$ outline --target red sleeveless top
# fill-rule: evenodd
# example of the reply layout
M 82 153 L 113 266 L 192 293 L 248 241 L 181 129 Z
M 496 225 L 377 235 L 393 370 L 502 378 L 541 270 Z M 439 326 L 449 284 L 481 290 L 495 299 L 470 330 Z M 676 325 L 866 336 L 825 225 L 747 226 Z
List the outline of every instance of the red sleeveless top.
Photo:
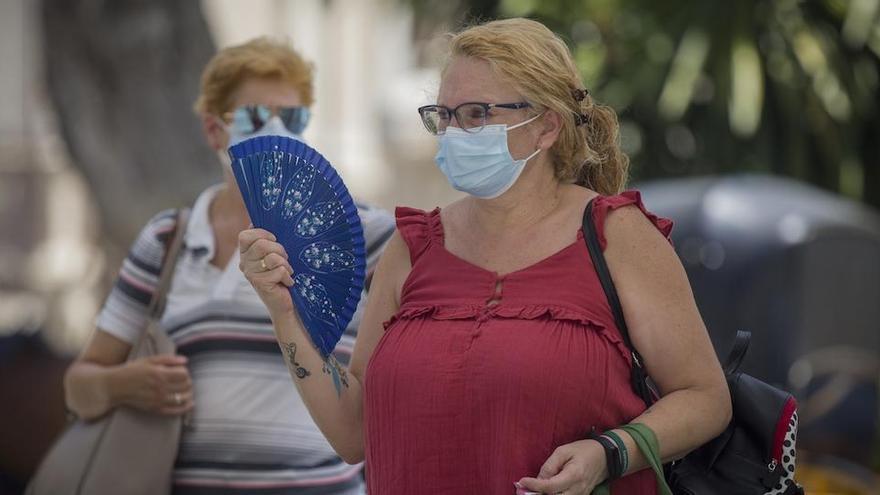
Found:
M 398 230 L 411 251 L 412 270 L 403 286 L 399 311 L 385 325 L 386 329 L 368 364 L 364 389 L 364 419 L 367 481 L 370 495 L 453 494 L 514 494 L 514 483 L 525 476 L 535 476 L 556 447 L 586 438 L 592 427 L 602 431 L 627 423 L 642 413 L 645 407 L 629 386 L 629 351 L 621 339 L 580 231 L 574 243 L 532 266 L 501 276 L 465 261 L 446 250 L 439 208 L 429 212 L 408 208 L 396 209 Z M 636 204 L 667 238 L 673 224 L 646 211 L 637 191 L 594 199 L 594 222 L 604 248 L 603 223 L 610 209 Z M 654 472 L 646 470 L 613 482 L 612 493 L 656 494 Z

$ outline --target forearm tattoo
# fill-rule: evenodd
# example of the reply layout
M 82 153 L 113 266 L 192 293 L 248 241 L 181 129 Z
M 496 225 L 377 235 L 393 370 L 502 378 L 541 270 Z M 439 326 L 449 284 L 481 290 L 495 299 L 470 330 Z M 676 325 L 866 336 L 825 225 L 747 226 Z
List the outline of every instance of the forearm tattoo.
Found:
M 337 395 L 341 395 L 342 388 L 349 388 L 349 384 L 347 371 L 332 354 L 324 361 L 322 369 L 323 373 L 330 375 L 337 393 Z M 292 342 L 288 342 L 283 344 L 283 346 L 288 364 L 291 371 L 297 378 L 302 379 L 311 376 L 311 372 L 301 365 L 296 359 L 296 355 L 298 348 L 296 343 Z
M 293 374 L 299 379 L 303 379 L 311 375 L 311 372 L 299 364 L 296 360 L 297 344 L 293 342 L 283 343 L 288 363 L 288 366 Z
M 338 396 L 341 395 L 342 387 L 348 388 L 349 386 L 347 372 L 335 357 L 331 354 L 324 363 L 323 368 L 323 372 L 330 375 L 333 381 Z

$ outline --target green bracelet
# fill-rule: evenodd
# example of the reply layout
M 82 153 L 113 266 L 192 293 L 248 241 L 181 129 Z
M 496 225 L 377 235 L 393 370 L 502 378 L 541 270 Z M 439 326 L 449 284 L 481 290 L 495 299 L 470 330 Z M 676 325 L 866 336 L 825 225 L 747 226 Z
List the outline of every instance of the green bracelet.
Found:
M 658 495 L 673 495 L 665 479 L 660 454 L 659 442 L 654 433 L 650 428 L 643 424 L 633 423 L 634 424 L 624 425 L 617 428 L 624 431 L 632 437 L 637 447 L 645 457 L 647 463 L 655 473 L 657 490 Z M 592 495 L 610 495 L 610 481 L 606 480 L 594 488 Z

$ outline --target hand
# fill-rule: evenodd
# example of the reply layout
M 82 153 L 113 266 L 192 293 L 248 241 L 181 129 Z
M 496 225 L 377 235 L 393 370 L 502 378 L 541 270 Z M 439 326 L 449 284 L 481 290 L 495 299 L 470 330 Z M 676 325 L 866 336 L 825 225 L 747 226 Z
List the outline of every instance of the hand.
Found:
M 120 369 L 116 387 L 118 391 L 116 394 L 121 403 L 146 411 L 167 415 L 181 415 L 191 410 L 194 405 L 193 399 L 192 382 L 186 365 L 187 361 L 184 356 L 174 355 L 161 355 L 142 358 L 128 362 Z
M 597 485 L 607 478 L 607 465 L 604 448 L 597 441 L 591 440 L 582 440 L 558 447 L 542 466 L 537 478 L 524 478 L 519 481 L 519 485 L 528 490 L 536 492 L 551 494 L 580 495 L 589 495 Z
M 288 256 L 285 250 L 276 240 L 274 234 L 262 229 L 250 229 L 242 231 L 239 235 L 239 247 L 241 254 L 240 269 L 259 295 L 271 314 L 285 314 L 293 311 L 293 303 L 288 289 L 293 285 L 293 270 L 288 261 Z

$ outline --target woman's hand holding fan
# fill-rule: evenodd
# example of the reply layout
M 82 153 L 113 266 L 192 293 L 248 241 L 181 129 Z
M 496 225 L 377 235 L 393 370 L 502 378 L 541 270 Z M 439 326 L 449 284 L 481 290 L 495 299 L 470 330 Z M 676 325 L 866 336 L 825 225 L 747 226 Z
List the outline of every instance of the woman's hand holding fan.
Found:
M 255 229 L 244 232 L 240 238 L 242 251 L 242 268 L 271 311 L 283 311 L 294 306 L 315 347 L 325 358 L 329 357 L 355 312 L 364 286 L 365 256 L 363 233 L 356 206 L 341 179 L 322 155 L 301 141 L 280 136 L 261 136 L 244 141 L 230 148 L 233 171 Z M 287 288 L 292 304 L 280 293 L 281 283 Z
M 292 268 L 287 260 L 288 256 L 283 246 L 277 242 L 275 235 L 263 229 L 256 228 L 243 231 L 239 234 L 240 262 L 240 269 L 248 280 L 253 286 L 271 314 L 276 315 L 285 315 L 294 311 L 294 305 L 289 289 L 294 284 Z

